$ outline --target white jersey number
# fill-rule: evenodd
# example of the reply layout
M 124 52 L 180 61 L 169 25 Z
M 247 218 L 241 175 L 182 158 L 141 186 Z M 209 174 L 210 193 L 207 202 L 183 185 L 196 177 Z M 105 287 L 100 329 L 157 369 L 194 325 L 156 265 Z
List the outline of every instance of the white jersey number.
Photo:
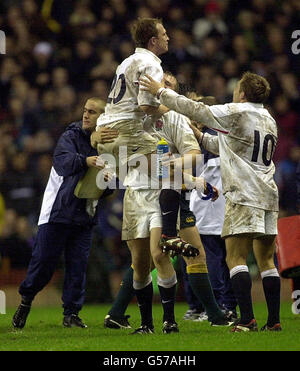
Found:
M 107 101 L 108 104 L 112 103 L 115 104 L 119 102 L 122 99 L 126 92 L 126 86 L 125 75 L 123 74 L 118 75 L 120 76 L 116 75 L 114 76 Z M 119 86 L 119 91 L 117 95 L 117 89 Z

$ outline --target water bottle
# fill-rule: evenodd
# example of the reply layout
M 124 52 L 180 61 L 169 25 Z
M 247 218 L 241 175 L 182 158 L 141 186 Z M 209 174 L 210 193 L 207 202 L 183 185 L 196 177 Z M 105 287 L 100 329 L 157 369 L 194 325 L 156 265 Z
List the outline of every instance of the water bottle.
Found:
M 161 138 L 157 145 L 157 175 L 158 179 L 167 178 L 168 176 L 168 169 L 167 167 L 162 165 L 162 159 L 165 153 L 169 152 L 169 148 L 168 144 L 164 138 Z

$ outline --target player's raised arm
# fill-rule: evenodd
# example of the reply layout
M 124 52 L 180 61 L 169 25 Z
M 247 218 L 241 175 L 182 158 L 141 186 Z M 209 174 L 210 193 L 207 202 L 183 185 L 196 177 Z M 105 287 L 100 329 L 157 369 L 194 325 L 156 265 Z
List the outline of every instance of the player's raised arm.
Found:
M 139 106 L 143 112 L 147 114 L 148 115 L 156 115 L 161 116 L 169 111 L 169 110 L 170 109 L 165 106 L 160 104 L 158 107 L 151 106 L 147 105 L 143 105 Z
M 202 132 L 193 125 L 191 123 L 190 126 L 193 131 L 196 138 L 197 139 L 200 146 L 202 145 L 206 150 L 216 155 L 219 155 L 219 145 L 218 136 L 205 133 Z
M 160 103 L 166 106 L 170 109 L 182 114 L 188 117 L 192 120 L 200 122 L 204 122 L 206 126 L 214 129 L 221 130 L 222 132 L 226 131 L 226 126 L 225 129 L 222 121 L 222 125 L 219 119 L 215 118 L 208 106 L 201 102 L 196 102 L 183 96 L 178 94 L 172 90 L 164 88 L 163 84 L 155 80 L 149 75 L 146 74 L 145 76 L 140 78 L 140 82 L 141 88 L 149 92 L 154 95 L 159 99 L 160 99 Z

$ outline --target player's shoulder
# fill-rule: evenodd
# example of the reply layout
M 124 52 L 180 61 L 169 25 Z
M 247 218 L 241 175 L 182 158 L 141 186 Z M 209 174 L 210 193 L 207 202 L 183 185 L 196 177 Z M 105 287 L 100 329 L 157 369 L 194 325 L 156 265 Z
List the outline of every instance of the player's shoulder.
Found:
M 149 73 L 152 70 L 156 71 L 157 70 L 162 71 L 161 63 L 159 59 L 149 53 L 143 52 L 145 53 L 138 52 L 132 55 L 131 63 L 135 64 L 136 68 L 142 73 L 145 72 Z
M 188 125 L 188 124 L 190 121 L 188 117 L 176 112 L 177 111 L 170 110 L 161 117 L 163 117 L 165 121 L 177 121 L 185 123 Z
M 250 112 L 254 112 L 266 115 L 272 117 L 268 111 L 264 106 L 262 103 L 255 103 L 249 102 L 235 103 L 231 102 L 233 103 L 229 103 L 222 105 L 224 106 L 224 110 L 226 110 L 231 113 L 235 113 Z
M 162 116 L 163 122 L 165 127 L 169 128 L 170 130 L 183 131 L 186 133 L 193 133 L 189 125 L 190 121 L 191 120 L 187 117 L 181 114 L 174 111 L 170 110 Z
M 262 104 L 248 102 L 238 103 L 230 102 L 232 103 L 228 103 L 215 105 L 210 106 L 209 108 L 214 115 L 215 116 L 220 117 L 225 116 L 229 116 L 243 113 L 252 112 L 268 115 L 271 117 L 268 112 L 263 106 Z
M 209 106 L 209 108 L 212 112 L 216 112 L 220 114 L 227 115 L 229 115 L 241 112 L 244 110 L 248 109 L 247 108 L 244 103 L 235 103 L 231 102 L 231 103 L 220 104 Z
M 172 110 L 170 110 L 162 116 L 162 117 L 167 124 L 177 123 L 180 125 L 184 125 L 189 127 L 190 120 L 188 117 L 176 112 Z

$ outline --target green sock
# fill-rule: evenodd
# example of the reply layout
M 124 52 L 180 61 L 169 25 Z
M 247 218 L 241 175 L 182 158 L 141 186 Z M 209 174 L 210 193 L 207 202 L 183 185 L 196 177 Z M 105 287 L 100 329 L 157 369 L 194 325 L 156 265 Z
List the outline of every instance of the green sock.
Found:
M 208 273 L 189 273 L 188 276 L 190 285 L 195 295 L 199 299 L 203 306 L 210 322 L 213 322 L 225 316 L 219 307 L 215 299 L 209 278 Z
M 134 271 L 131 266 L 125 273 L 123 279 L 121 283 L 120 289 L 118 293 L 108 314 L 115 317 L 123 317 L 125 313 L 128 306 L 135 294 L 135 292 L 133 288 L 133 273 Z

